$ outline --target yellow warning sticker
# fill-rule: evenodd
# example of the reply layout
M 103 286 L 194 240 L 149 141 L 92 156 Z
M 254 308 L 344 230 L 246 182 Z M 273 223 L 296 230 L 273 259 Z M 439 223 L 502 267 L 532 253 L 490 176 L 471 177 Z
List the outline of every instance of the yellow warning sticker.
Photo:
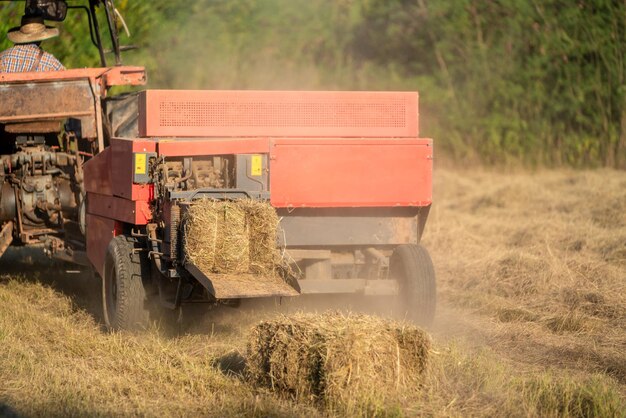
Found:
M 146 167 L 146 159 L 147 155 L 144 153 L 136 153 L 135 156 L 135 171 L 134 169 L 135 174 L 147 174 Z
M 263 159 L 261 155 L 252 155 L 251 158 L 251 176 L 262 176 L 263 166 Z

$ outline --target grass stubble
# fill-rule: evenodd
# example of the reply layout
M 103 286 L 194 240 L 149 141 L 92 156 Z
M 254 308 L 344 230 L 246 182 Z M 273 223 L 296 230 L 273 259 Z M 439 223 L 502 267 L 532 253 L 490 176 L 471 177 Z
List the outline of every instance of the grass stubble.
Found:
M 349 416 L 354 415 L 421 416 L 624 416 L 626 392 L 626 174 L 613 171 L 576 172 L 564 171 L 507 174 L 484 171 L 458 172 L 438 170 L 435 180 L 435 202 L 423 241 L 433 256 L 438 276 L 440 307 L 433 329 L 428 364 L 419 383 L 402 389 L 398 398 L 375 409 L 364 406 L 379 395 L 374 388 L 359 394 L 364 399 L 347 407 L 325 405 L 305 398 L 295 398 L 250 382 L 241 368 L 222 367 L 226 358 L 242 363 L 250 330 L 261 320 L 276 320 L 276 313 L 266 309 L 215 310 L 180 332 L 172 333 L 156 327 L 138 335 L 103 332 L 100 323 L 76 301 L 82 296 L 63 291 L 63 286 L 44 284 L 47 271 L 0 275 L 0 415 L 51 416 L 99 416 L 122 415 L 169 416 Z M 3 259 L 0 269 L 8 267 Z

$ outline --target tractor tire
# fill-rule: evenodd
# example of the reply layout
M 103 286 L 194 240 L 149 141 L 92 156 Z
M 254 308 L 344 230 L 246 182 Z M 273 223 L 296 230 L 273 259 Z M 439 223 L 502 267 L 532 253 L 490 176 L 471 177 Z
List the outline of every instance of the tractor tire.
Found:
M 147 328 L 150 322 L 149 311 L 146 306 L 147 298 L 146 290 L 144 286 L 144 279 L 149 279 L 149 265 L 140 252 L 134 252 L 136 240 L 125 235 L 119 235 L 112 239 L 108 247 L 105 261 L 103 283 L 103 310 L 105 322 L 109 330 L 130 331 L 137 331 Z
M 390 275 L 399 281 L 400 288 L 401 308 L 407 318 L 421 325 L 429 325 L 433 323 L 436 306 L 436 279 L 432 260 L 427 250 L 420 245 L 410 244 L 397 246 L 390 259 Z

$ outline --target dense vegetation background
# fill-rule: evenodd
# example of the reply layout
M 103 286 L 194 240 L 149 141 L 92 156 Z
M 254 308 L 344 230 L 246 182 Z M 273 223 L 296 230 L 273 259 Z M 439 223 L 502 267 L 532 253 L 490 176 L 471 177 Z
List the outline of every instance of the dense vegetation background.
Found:
M 296 89 L 388 89 L 419 90 L 421 95 L 422 135 L 436 137 L 439 153 L 458 162 L 506 163 L 519 162 L 534 165 L 608 166 L 626 168 L 626 2 L 619 0 L 453 0 L 439 1 L 417 0 L 160 0 L 148 1 L 116 0 L 116 4 L 131 30 L 131 38 L 123 37 L 123 41 L 143 48 L 126 54 L 125 63 L 147 65 L 151 87 L 183 88 Z M 98 54 L 88 41 L 86 16 L 74 9 L 62 25 L 62 37 L 43 44 L 69 67 L 98 66 Z M 19 24 L 23 3 L 0 3 L 0 31 Z M 11 44 L 3 38 L 0 45 L 4 49 Z

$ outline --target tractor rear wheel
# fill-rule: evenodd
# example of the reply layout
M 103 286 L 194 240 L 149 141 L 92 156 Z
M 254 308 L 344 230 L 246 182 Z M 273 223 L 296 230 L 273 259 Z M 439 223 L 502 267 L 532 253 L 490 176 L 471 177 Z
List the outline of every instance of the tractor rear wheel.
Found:
M 149 312 L 146 306 L 146 291 L 144 287 L 143 279 L 149 277 L 149 265 L 146 260 L 142 260 L 142 254 L 134 251 L 136 240 L 125 235 L 117 235 L 110 243 L 108 247 L 105 261 L 103 283 L 103 308 L 105 323 L 110 330 L 123 330 L 134 331 L 146 328 L 149 324 Z
M 394 251 L 390 260 L 390 275 L 399 281 L 400 288 L 401 308 L 406 314 L 407 318 L 423 325 L 429 325 L 433 322 L 436 305 L 436 282 L 434 269 L 432 261 L 427 250 L 420 245 L 408 244 L 398 246 Z

